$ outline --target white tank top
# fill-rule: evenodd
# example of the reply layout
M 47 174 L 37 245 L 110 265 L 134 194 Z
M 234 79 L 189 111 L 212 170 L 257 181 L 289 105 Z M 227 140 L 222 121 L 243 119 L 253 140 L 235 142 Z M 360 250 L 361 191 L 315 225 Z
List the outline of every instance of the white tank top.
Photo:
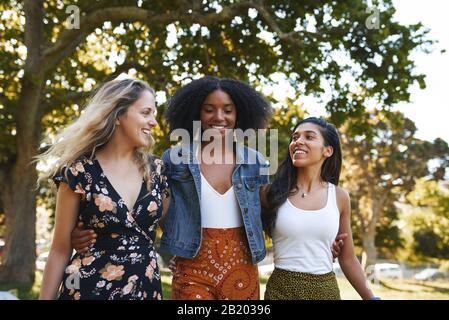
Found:
M 333 267 L 331 246 L 339 230 L 339 225 L 340 213 L 338 209 L 336 198 L 336 190 L 334 184 L 328 183 L 327 201 L 325 207 L 318 210 L 303 210 L 296 207 L 288 200 L 279 208 L 277 218 L 273 232 L 274 261 L 275 267 L 289 271 L 300 272 L 315 274 L 324 274 L 333 271 Z
M 214 189 L 201 173 L 201 198 L 200 202 L 201 218 L 201 224 L 203 228 L 230 228 L 241 227 L 243 224 L 241 212 L 232 186 L 223 194 L 221 194 Z

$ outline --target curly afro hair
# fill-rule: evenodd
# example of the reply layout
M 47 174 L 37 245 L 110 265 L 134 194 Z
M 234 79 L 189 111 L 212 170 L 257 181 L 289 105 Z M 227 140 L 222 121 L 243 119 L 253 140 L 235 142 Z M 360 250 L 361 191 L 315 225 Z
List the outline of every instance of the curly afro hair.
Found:
M 172 131 L 181 128 L 188 131 L 193 138 L 193 121 L 200 121 L 200 112 L 204 101 L 208 95 L 216 90 L 220 90 L 227 93 L 231 98 L 236 108 L 237 114 L 236 127 L 244 131 L 251 128 L 254 129 L 266 128 L 269 120 L 272 114 L 272 108 L 270 103 L 252 87 L 241 81 L 225 78 L 221 78 L 210 76 L 205 76 L 190 83 L 178 89 L 168 102 L 168 106 L 165 115 Z

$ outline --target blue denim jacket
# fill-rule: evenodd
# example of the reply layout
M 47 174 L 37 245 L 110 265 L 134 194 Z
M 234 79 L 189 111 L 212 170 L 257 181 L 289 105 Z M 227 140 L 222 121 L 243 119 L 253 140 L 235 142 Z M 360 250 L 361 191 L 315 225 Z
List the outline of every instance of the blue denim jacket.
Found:
M 179 256 L 187 258 L 192 258 L 196 256 L 200 249 L 202 238 L 201 216 L 200 209 L 201 183 L 200 168 L 197 160 L 193 152 L 193 146 L 185 146 L 179 145 L 165 151 L 162 157 L 165 173 L 169 182 L 171 193 L 170 205 L 167 214 L 162 225 L 163 233 L 161 240 L 160 250 Z M 252 256 L 252 261 L 255 265 L 264 258 L 266 253 L 261 217 L 261 211 L 259 191 L 261 185 L 268 184 L 268 164 L 260 153 L 238 143 L 236 150 L 236 166 L 232 175 L 232 183 L 241 212 L 249 246 Z M 183 159 L 182 164 L 174 164 L 169 157 L 171 152 L 176 156 Z

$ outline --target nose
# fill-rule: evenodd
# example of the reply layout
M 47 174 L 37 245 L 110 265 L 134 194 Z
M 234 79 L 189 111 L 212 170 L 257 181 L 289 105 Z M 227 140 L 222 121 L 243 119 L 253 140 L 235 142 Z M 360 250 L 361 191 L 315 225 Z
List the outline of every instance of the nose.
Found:
M 149 120 L 149 124 L 151 128 L 152 128 L 158 125 L 158 124 L 157 120 L 153 117 Z
M 223 121 L 225 118 L 225 114 L 223 110 L 217 110 L 217 111 L 214 115 L 214 120 L 221 121 Z
M 296 139 L 296 143 L 300 145 L 304 145 L 305 143 L 304 137 L 303 136 L 299 136 L 297 140 Z

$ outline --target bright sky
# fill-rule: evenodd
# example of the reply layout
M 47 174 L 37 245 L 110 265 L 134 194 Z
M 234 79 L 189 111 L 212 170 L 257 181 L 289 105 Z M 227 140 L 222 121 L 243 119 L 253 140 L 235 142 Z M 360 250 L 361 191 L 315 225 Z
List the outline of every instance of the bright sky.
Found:
M 417 84 L 408 90 L 411 94 L 410 103 L 400 103 L 394 109 L 402 112 L 416 124 L 418 130 L 416 136 L 421 139 L 432 141 L 439 136 L 449 143 L 449 21 L 447 17 L 449 13 L 449 1 L 443 0 L 426 0 L 425 2 L 417 0 L 392 0 L 396 10 L 395 19 L 403 25 L 414 24 L 420 22 L 426 27 L 430 29 L 429 38 L 439 41 L 434 47 L 433 53 L 428 54 L 416 52 L 411 56 L 417 65 L 416 72 L 426 74 L 426 89 L 421 90 Z M 324 105 L 312 97 L 305 97 L 299 100 L 305 102 L 304 107 L 308 110 L 310 115 L 325 115 Z M 382 15 L 380 15 L 380 23 L 382 26 Z M 440 52 L 445 49 L 445 53 Z
M 422 139 L 431 140 L 440 137 L 449 143 L 449 27 L 449 1 L 443 0 L 428 0 L 424 1 L 412 0 L 394 0 L 393 2 L 397 10 L 396 15 L 399 22 L 403 24 L 408 24 L 420 22 L 430 29 L 430 37 L 439 41 L 434 50 L 431 54 L 415 54 L 414 59 L 416 62 L 418 72 L 426 74 L 426 89 L 420 90 L 418 86 L 414 87 L 410 90 L 411 94 L 411 103 L 399 105 L 397 109 L 405 113 L 408 117 L 414 121 L 418 129 L 417 136 Z M 443 49 L 447 52 L 441 53 Z
M 395 17 L 402 25 L 414 24 L 420 22 L 426 27 L 430 29 L 429 37 L 438 41 L 432 53 L 428 54 L 416 52 L 412 56 L 417 66 L 416 72 L 425 74 L 427 87 L 422 91 L 417 84 L 409 89 L 411 96 L 411 103 L 402 103 L 396 106 L 394 110 L 400 110 L 409 118 L 414 121 L 418 129 L 417 134 L 418 138 L 431 141 L 438 137 L 442 138 L 449 143 L 449 18 L 449 1 L 441 0 L 392 0 L 397 11 Z M 281 100 L 287 96 L 293 97 L 293 88 L 289 86 L 282 74 L 272 75 L 273 80 L 278 81 L 279 85 L 261 87 L 264 94 L 273 94 L 274 98 Z M 325 115 L 324 104 L 312 97 L 303 97 L 299 100 L 304 103 L 304 107 L 308 110 L 310 115 Z M 176 42 L 176 32 L 172 30 L 169 38 Z M 158 103 L 164 102 L 166 98 L 158 95 Z M 382 26 L 382 15 L 380 15 L 380 23 Z M 441 50 L 447 50 L 443 54 Z

